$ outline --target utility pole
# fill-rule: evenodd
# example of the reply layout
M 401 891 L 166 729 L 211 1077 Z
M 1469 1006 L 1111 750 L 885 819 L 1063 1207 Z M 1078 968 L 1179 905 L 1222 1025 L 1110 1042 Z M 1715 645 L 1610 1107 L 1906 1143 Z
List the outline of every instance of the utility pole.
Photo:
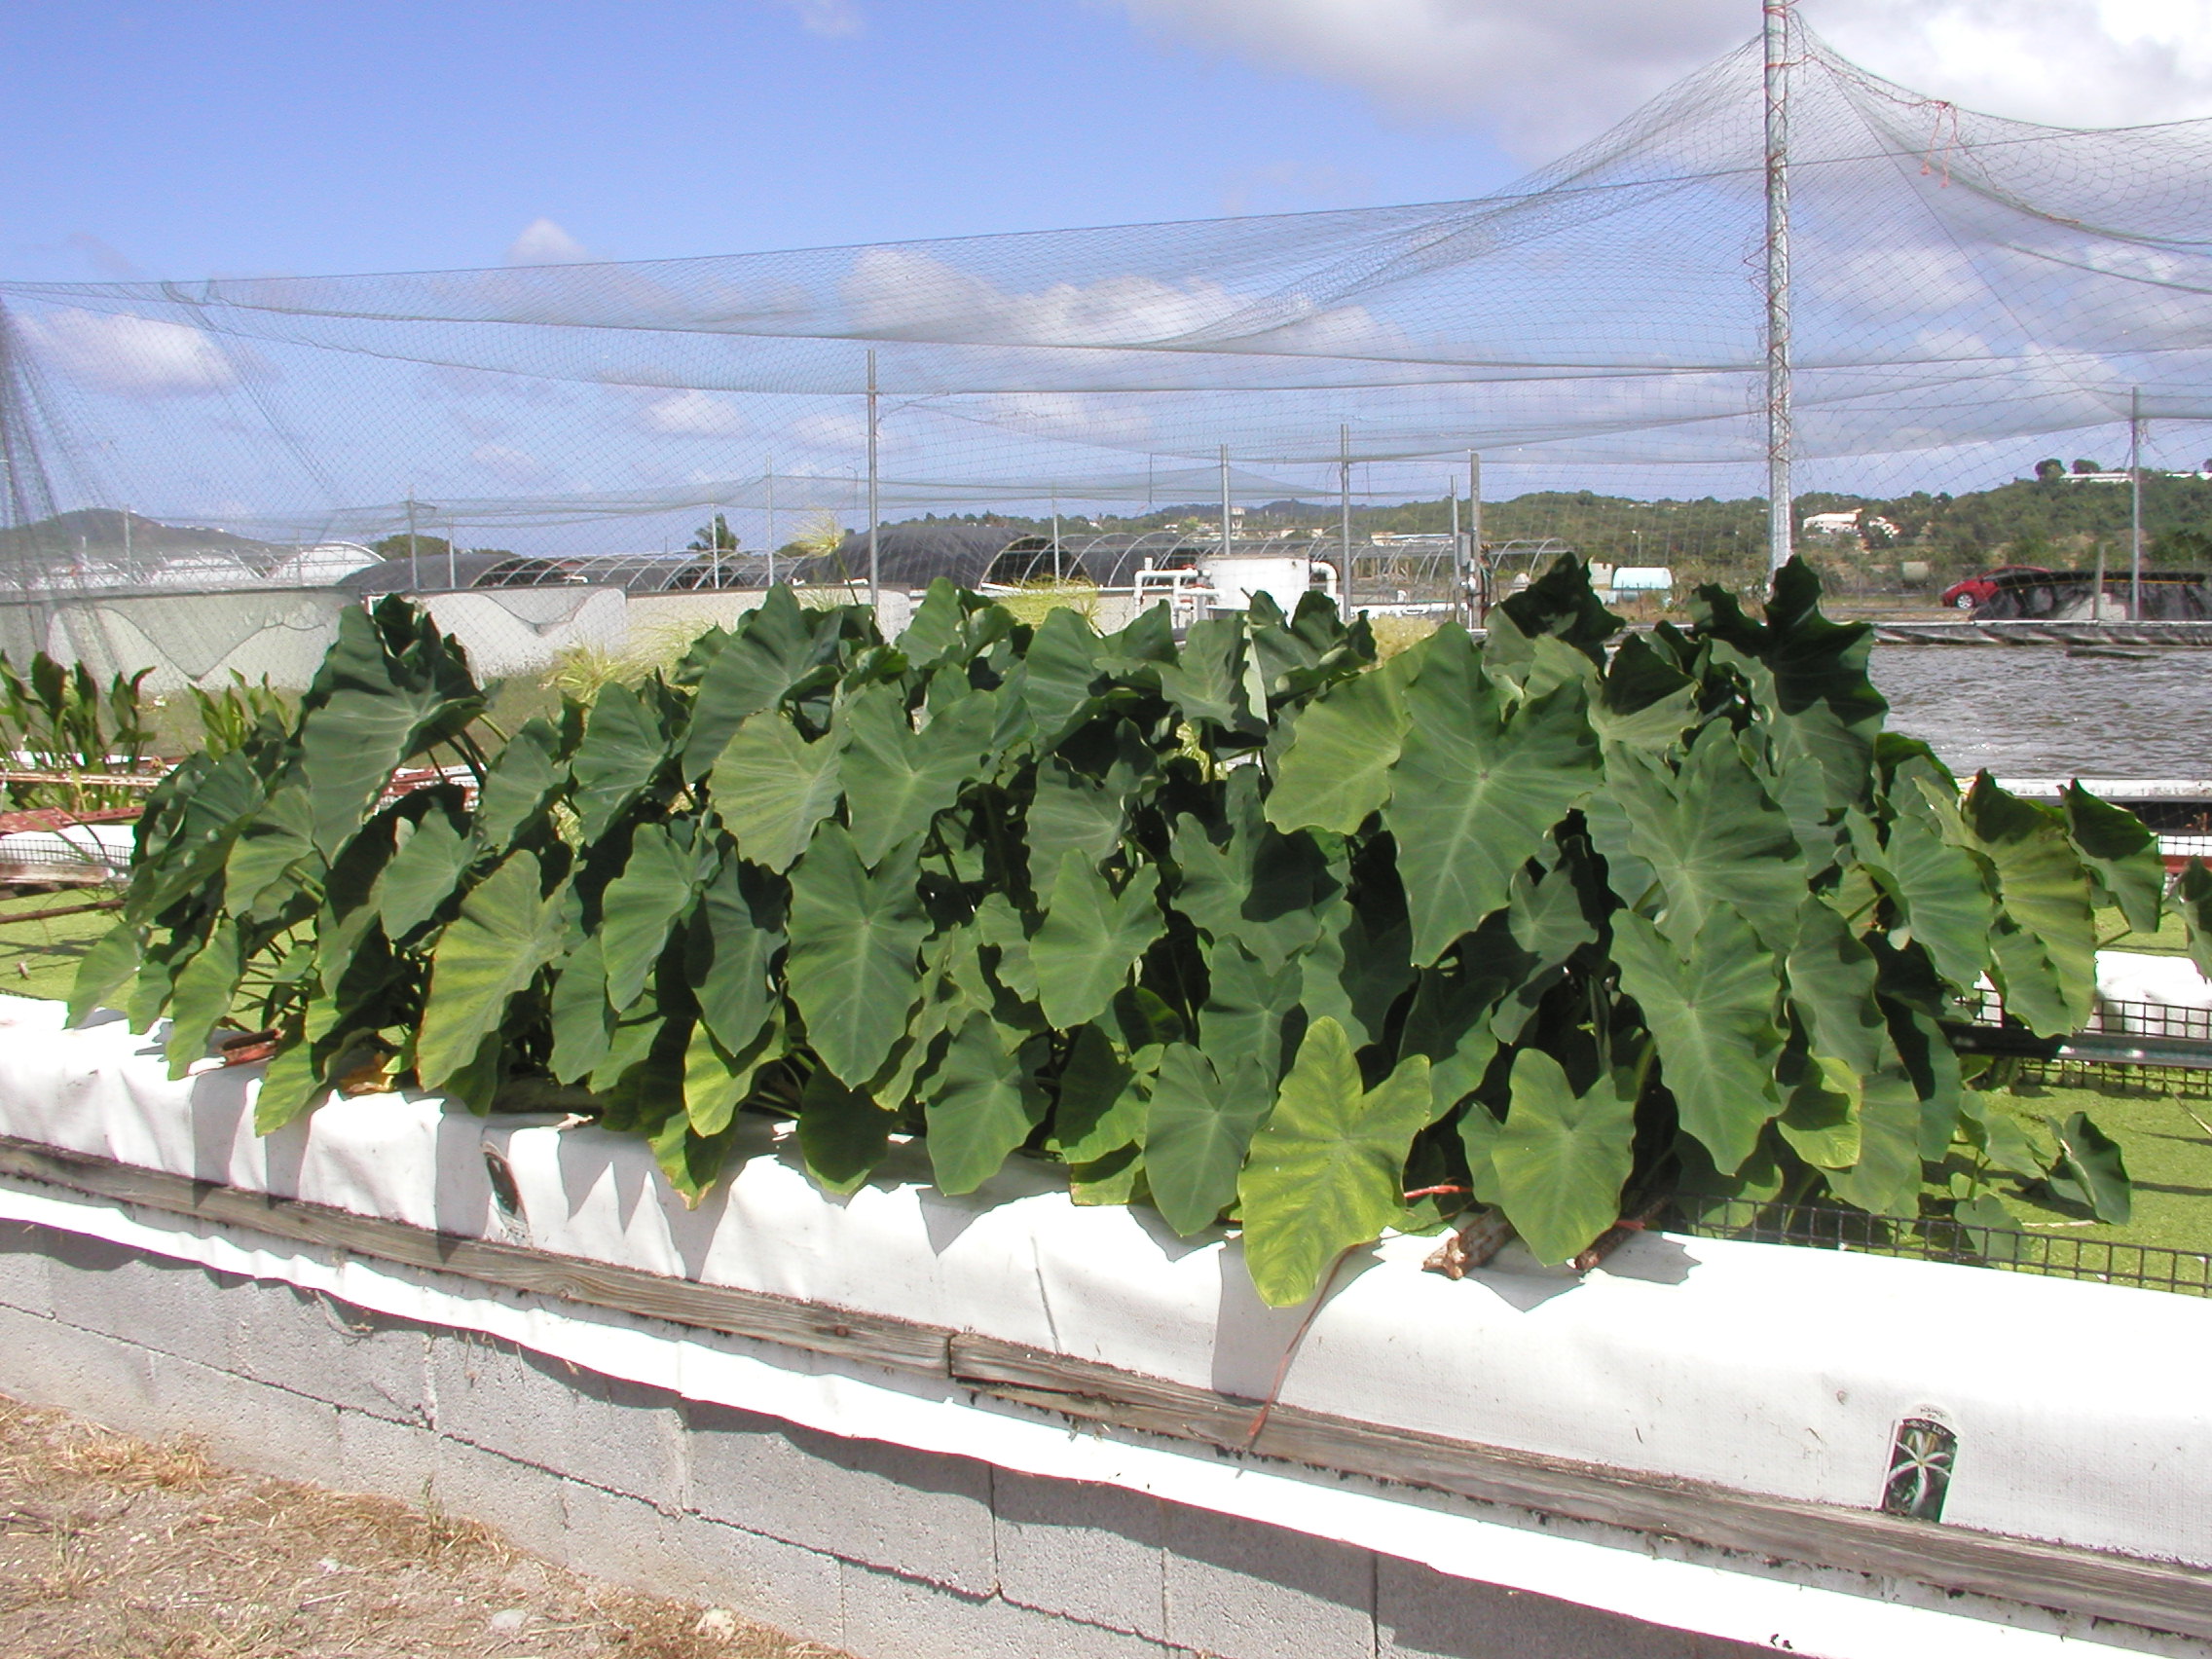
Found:
M 1789 56 L 1794 41 L 1793 0 L 1764 0 L 1765 178 L 1767 491 L 1769 502 L 1769 572 L 1781 571 L 1793 553 L 1791 355 L 1789 240 L 1788 99 Z
M 1350 498 L 1349 482 L 1351 466 L 1348 437 L 1348 423 L 1340 425 L 1340 539 L 1342 563 L 1340 581 L 1344 602 L 1347 607 L 1351 602 L 1351 562 Z
M 1481 566 L 1483 547 L 1481 463 L 1479 453 L 1469 450 L 1468 458 L 1469 508 L 1467 561 L 1458 571 L 1459 584 L 1456 605 L 1478 626 L 1488 617 L 1474 614 L 1477 604 L 1474 595 L 1475 576 Z
M 448 555 L 448 589 L 458 591 L 458 521 L 449 519 Z
M 1451 567 L 1456 579 L 1459 565 L 1461 541 L 1460 517 L 1456 479 L 1448 476 L 1447 485 L 1450 501 L 1450 530 Z
M 421 579 L 417 527 L 417 504 L 410 492 L 406 504 L 408 525 L 408 540 L 410 571 L 410 592 L 420 593 Z
M 1220 494 L 1220 512 L 1222 551 L 1225 558 L 1233 553 L 1232 528 L 1232 498 L 1229 449 L 1224 444 L 1219 451 Z
M 1056 583 L 1062 579 L 1061 531 L 1056 484 L 1051 487 L 1051 520 L 1052 526 L 1051 542 L 1053 578 Z
M 775 475 L 771 457 L 766 463 L 764 472 L 767 556 L 766 585 L 771 588 L 776 584 L 776 565 L 777 549 L 775 493 Z
M 867 535 L 869 601 L 871 608 L 880 611 L 878 438 L 878 397 L 876 350 L 870 348 L 866 356 L 867 451 L 867 479 L 866 501 L 868 521 Z
M 2131 391 L 2129 432 L 2129 473 L 2131 509 L 2129 620 L 2136 623 L 2142 621 L 2141 597 L 2142 555 L 2142 487 L 2141 443 L 2142 432 L 2141 392 L 2138 387 Z

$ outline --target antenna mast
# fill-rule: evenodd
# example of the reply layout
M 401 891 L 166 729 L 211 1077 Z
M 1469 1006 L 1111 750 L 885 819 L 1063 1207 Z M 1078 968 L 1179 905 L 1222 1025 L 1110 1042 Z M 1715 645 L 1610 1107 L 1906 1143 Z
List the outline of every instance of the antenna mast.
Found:
M 1796 0 L 1763 0 L 1764 27 L 1765 172 L 1767 494 L 1769 502 L 1769 571 L 1779 571 L 1793 555 L 1792 426 L 1789 272 L 1788 82 Z

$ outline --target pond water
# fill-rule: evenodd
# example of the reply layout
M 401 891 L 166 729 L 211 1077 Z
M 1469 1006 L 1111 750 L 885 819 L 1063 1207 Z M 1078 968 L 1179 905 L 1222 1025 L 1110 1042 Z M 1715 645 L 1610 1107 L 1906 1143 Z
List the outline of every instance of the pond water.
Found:
M 1872 654 L 1871 675 L 1892 705 L 1890 726 L 1928 741 L 1962 778 L 1981 768 L 2010 777 L 2212 778 L 2212 649 L 2175 649 L 2141 658 L 2069 657 L 2060 646 L 1983 647 L 1876 645 Z

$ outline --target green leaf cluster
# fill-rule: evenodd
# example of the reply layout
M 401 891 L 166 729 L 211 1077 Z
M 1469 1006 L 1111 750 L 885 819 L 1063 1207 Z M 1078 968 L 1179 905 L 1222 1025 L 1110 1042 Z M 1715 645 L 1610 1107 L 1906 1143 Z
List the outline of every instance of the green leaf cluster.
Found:
M 2155 924 L 2161 895 L 2153 844 L 2137 824 L 2077 791 L 2055 809 L 1955 781 L 1926 747 L 1884 732 L 1864 628 L 1826 620 L 1806 569 L 1784 571 L 1760 618 L 1708 589 L 1695 626 L 1623 638 L 1568 560 L 1496 611 L 1480 641 L 1453 624 L 1388 661 L 1321 599 L 1203 621 L 1178 642 L 1159 608 L 1111 635 L 1061 609 L 1035 625 L 940 582 L 893 640 L 860 608 L 809 611 L 779 588 L 736 629 L 705 636 L 676 668 L 479 747 L 484 695 L 457 646 L 399 600 L 353 614 L 297 715 L 272 708 L 236 750 L 188 761 L 155 793 L 124 919 L 85 962 L 74 1012 L 116 1000 L 141 1024 L 167 1014 L 172 1065 L 188 1067 L 223 1024 L 277 1033 L 258 1117 L 267 1129 L 341 1091 L 415 1083 L 475 1106 L 564 1104 L 646 1138 L 675 1186 L 693 1198 L 716 1179 L 741 1108 L 796 1118 L 795 1149 L 827 1192 L 853 1191 L 903 1137 L 918 1137 L 943 1192 L 975 1192 L 1017 1155 L 1063 1164 L 1078 1202 L 1147 1203 L 1180 1235 L 1237 1222 L 1258 1290 L 1277 1305 L 1309 1298 L 1343 1252 L 1472 1200 L 1496 1204 L 1544 1260 L 1576 1255 L 1641 1191 L 1671 1185 L 1783 1201 L 1822 1193 L 1887 1216 L 1983 1199 L 2001 1179 L 2040 1178 L 2105 1209 L 2126 1191 L 2092 1124 L 2069 1124 L 2048 1159 L 1976 1104 L 1944 1029 L 1986 976 L 2038 1032 L 2069 1030 L 2088 1012 L 2097 907 Z M 437 759 L 473 779 L 392 793 L 394 772 Z

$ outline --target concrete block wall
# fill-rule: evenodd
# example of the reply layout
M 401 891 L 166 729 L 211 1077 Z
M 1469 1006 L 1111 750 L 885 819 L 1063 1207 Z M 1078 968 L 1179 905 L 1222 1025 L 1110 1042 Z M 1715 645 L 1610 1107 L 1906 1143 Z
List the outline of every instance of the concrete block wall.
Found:
M 236 1466 L 441 1507 L 498 1528 L 517 1543 L 565 1565 L 640 1589 L 715 1604 L 866 1659 L 1747 1659 L 1757 1650 L 1453 1577 L 1396 1559 L 1111 1488 L 1020 1475 L 982 1462 L 834 1436 L 607 1378 L 479 1335 L 391 1319 L 288 1285 L 230 1276 L 50 1229 L 0 1222 L 0 1391 L 148 1436 L 193 1431 Z

